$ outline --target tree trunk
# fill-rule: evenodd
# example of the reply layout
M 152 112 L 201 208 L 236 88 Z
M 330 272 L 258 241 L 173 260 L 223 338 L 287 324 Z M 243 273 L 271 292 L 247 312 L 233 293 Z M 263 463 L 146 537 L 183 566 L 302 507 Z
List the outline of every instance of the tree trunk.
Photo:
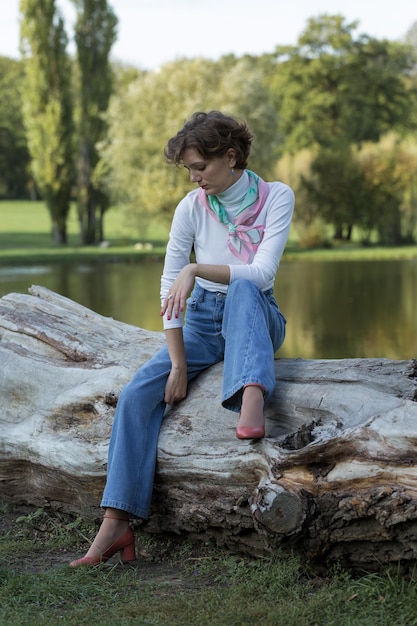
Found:
M 150 532 L 175 533 L 257 555 L 266 554 L 283 545 L 300 549 L 312 559 L 336 560 L 362 567 L 400 561 L 413 561 L 417 555 L 417 361 L 394 361 L 383 359 L 352 359 L 328 360 L 278 359 L 276 365 L 277 388 L 266 410 L 267 437 L 260 441 L 239 441 L 234 436 L 237 415 L 220 407 L 222 363 L 201 374 L 190 386 L 187 399 L 167 411 L 160 436 L 157 471 L 151 518 L 142 527 Z M 44 288 L 31 287 L 32 295 L 10 294 L 0 299 L 0 387 L 1 399 L 0 495 L 19 502 L 58 507 L 77 513 L 96 512 L 105 480 L 107 449 L 115 406 L 120 389 L 163 342 L 163 333 L 149 332 L 99 315 Z

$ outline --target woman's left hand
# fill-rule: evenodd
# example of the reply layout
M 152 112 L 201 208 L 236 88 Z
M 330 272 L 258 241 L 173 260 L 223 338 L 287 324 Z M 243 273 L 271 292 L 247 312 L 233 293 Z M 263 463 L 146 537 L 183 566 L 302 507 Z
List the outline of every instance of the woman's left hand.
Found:
M 181 270 L 171 287 L 163 303 L 161 311 L 161 316 L 167 314 L 167 319 L 171 319 L 172 316 L 179 317 L 179 314 L 183 312 L 185 308 L 186 300 L 194 285 L 196 274 L 197 265 L 194 263 L 190 263 Z
M 173 404 L 182 400 L 186 397 L 187 391 L 187 368 L 186 363 L 181 367 L 173 367 L 168 377 L 165 388 L 164 399 L 167 404 Z

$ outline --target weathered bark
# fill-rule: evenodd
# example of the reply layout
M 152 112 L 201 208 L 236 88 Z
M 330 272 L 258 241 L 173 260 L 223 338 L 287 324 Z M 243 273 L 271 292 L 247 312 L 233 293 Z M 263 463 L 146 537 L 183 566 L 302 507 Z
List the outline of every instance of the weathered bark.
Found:
M 171 532 L 205 540 L 210 539 L 230 548 L 259 555 L 289 544 L 303 550 L 310 557 L 344 561 L 356 566 L 414 560 L 417 555 L 417 361 L 394 361 L 379 359 L 308 360 L 279 358 L 276 362 L 277 386 L 267 410 L 267 437 L 260 442 L 237 440 L 234 435 L 236 416 L 220 406 L 222 364 L 212 367 L 191 384 L 187 399 L 168 411 L 161 432 L 152 515 L 143 528 L 151 532 Z M 32 295 L 10 294 L 0 299 L 0 390 L 2 401 L 0 412 L 0 496 L 29 503 L 59 506 L 74 512 L 96 511 L 105 479 L 106 456 L 114 409 L 120 389 L 163 342 L 163 333 L 150 332 L 103 317 L 44 288 L 31 287 Z

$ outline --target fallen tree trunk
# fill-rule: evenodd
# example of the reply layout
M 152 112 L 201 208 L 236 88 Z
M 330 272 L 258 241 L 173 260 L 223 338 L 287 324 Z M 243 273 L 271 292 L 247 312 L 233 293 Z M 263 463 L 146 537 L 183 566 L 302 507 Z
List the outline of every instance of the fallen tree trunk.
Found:
M 343 561 L 357 567 L 417 559 L 417 362 L 375 359 L 305 360 L 280 358 L 276 362 L 277 386 L 267 410 L 267 437 L 260 442 L 237 440 L 234 435 L 236 416 L 220 406 L 222 363 L 209 369 L 192 383 L 186 400 L 167 411 L 159 443 L 158 464 L 152 514 L 144 530 L 185 535 L 256 555 L 289 545 L 303 550 L 311 558 Z M 96 512 L 105 479 L 107 450 L 114 410 L 120 389 L 163 342 L 163 333 L 150 332 L 106 318 L 44 288 L 31 287 L 31 295 L 10 294 L 0 299 L 0 390 L 1 396 L 0 495 L 19 502 L 57 507 L 76 513 Z

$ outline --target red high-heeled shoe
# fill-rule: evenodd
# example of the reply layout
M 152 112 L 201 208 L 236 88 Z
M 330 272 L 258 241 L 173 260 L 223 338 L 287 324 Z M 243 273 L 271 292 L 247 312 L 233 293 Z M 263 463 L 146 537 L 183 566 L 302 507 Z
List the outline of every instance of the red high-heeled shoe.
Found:
M 236 437 L 239 439 L 260 439 L 265 437 L 265 420 L 262 426 L 253 427 L 249 426 L 244 426 L 238 425 L 241 417 L 241 413 L 239 413 L 239 418 L 238 423 L 236 429 Z M 250 383 L 244 386 L 244 392 L 249 387 L 256 387 L 260 389 L 265 398 L 266 389 L 262 385 L 255 383 Z
M 135 537 L 133 532 L 130 527 L 129 527 L 123 535 L 100 555 L 94 556 L 85 556 L 70 563 L 70 567 L 87 566 L 95 566 L 108 560 L 115 554 L 121 551 L 121 557 L 123 562 L 127 562 L 136 560 L 135 541 Z M 104 515 L 103 518 L 110 518 L 114 519 L 125 520 L 126 518 L 108 515 Z
M 260 439 L 265 437 L 265 426 L 252 427 L 246 426 L 240 426 L 239 423 L 236 427 L 236 437 L 239 439 Z M 239 417 L 240 419 L 240 414 Z
M 238 425 L 236 428 L 236 437 L 239 439 L 260 439 L 265 437 L 265 427 L 247 427 Z

